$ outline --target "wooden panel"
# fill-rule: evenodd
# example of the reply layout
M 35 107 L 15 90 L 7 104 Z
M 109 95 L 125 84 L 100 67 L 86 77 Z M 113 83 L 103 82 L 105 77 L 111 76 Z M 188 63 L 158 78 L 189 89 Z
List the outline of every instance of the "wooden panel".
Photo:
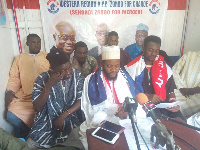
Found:
M 186 6 L 187 0 L 168 0 L 168 10 L 185 10 L 186 8 Z
M 164 45 L 162 45 L 162 49 L 166 51 L 169 56 L 179 56 L 180 54 L 181 43 L 182 37 L 183 28 L 185 12 L 184 10 L 169 10 L 171 11 L 167 11 L 166 22 L 165 29 L 164 30 L 165 34 L 164 39 L 162 39 Z
M 22 9 L 23 7 L 24 4 L 25 6 L 25 8 L 28 9 L 40 9 L 39 0 L 13 0 L 14 2 L 15 8 L 19 8 Z M 12 1 L 10 0 L 6 0 L 7 4 L 7 8 L 10 9 L 12 9 Z

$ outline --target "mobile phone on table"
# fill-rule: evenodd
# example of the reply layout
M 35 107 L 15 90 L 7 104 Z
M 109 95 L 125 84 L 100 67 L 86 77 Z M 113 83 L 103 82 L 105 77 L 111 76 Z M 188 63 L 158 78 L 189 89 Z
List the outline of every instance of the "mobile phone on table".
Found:
M 99 127 L 92 132 L 92 136 L 93 136 L 99 139 L 109 143 L 112 144 L 114 144 L 119 137 L 119 134 L 103 128 Z

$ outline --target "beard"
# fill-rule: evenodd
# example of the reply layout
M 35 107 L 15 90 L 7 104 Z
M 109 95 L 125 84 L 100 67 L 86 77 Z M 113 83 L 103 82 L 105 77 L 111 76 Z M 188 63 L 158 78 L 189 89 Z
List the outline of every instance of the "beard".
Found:
M 104 73 L 108 80 L 116 80 L 117 78 L 118 72 L 115 77 L 110 77 L 108 73 L 104 71 Z

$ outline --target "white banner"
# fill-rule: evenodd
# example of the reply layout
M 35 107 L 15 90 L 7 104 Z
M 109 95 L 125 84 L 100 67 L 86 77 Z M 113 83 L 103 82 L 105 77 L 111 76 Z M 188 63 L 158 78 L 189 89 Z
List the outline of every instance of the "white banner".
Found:
M 95 36 L 96 32 L 96 29 L 99 24 L 104 23 L 109 27 L 109 31 L 116 31 L 119 36 L 119 47 L 124 48 L 129 45 L 135 43 L 135 38 L 136 28 L 138 24 L 143 23 L 149 26 L 149 35 L 156 35 L 160 37 L 164 42 L 164 31 L 163 31 L 165 23 L 168 0 L 128 0 L 130 1 L 122 0 L 115 0 L 98 0 L 100 1 L 92 0 L 85 1 L 81 0 L 40 0 L 40 6 L 43 23 L 43 27 L 45 42 L 46 51 L 49 52 L 50 49 L 55 43 L 53 36 L 55 32 L 55 25 L 60 22 L 63 21 L 69 22 L 74 28 L 76 32 L 76 41 L 84 41 L 88 46 L 88 50 L 98 45 L 97 40 Z M 162 42 L 162 47 L 164 47 L 163 44 Z

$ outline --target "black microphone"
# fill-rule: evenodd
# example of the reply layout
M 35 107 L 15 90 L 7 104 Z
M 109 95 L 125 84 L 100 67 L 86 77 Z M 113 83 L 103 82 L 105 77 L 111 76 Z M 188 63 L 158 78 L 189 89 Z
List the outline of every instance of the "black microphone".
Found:
M 160 119 L 162 119 L 166 121 L 170 121 L 181 125 L 192 129 L 195 130 L 200 131 L 200 128 L 190 125 L 184 122 L 178 121 L 174 119 L 169 117 L 162 114 L 158 115 L 160 116 Z
M 129 113 L 129 117 L 130 115 L 132 117 L 134 122 L 136 122 L 136 112 L 138 105 L 137 100 L 136 102 L 133 98 L 127 97 L 126 97 L 124 102 L 123 105 L 124 111 Z
M 128 112 L 129 116 L 129 118 L 131 121 L 133 131 L 135 139 L 135 140 L 137 147 L 138 150 L 141 150 L 137 134 L 135 126 L 137 126 L 136 111 L 136 110 L 138 106 L 137 100 L 136 102 L 133 98 L 126 97 L 124 103 L 123 102 L 123 107 L 125 112 Z

